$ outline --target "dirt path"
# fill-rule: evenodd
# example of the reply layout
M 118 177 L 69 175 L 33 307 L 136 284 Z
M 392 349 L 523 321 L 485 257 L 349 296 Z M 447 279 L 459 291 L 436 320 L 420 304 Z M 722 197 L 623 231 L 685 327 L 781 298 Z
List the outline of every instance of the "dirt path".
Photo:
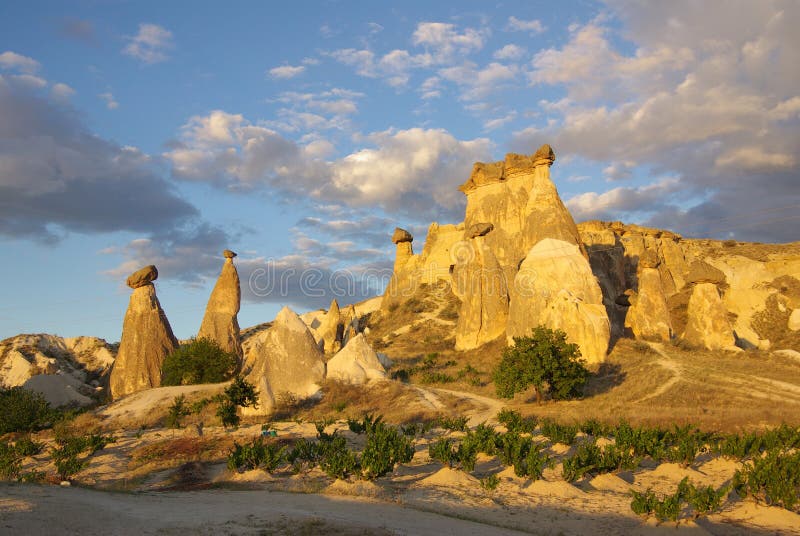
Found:
M 484 422 L 492 422 L 496 423 L 496 416 L 504 406 L 503 401 L 494 399 L 469 392 L 457 391 L 439 388 L 432 388 L 431 391 L 450 395 L 462 399 L 470 400 L 477 408 L 464 413 L 469 417 L 468 424 L 470 427 L 474 427 Z
M 61 535 L 162 535 L 197 534 L 206 535 L 229 534 L 319 534 L 376 535 L 391 534 L 480 536 L 509 535 L 524 533 L 368 499 L 312 494 L 294 494 L 264 491 L 213 490 L 209 491 L 135 494 L 102 492 L 85 489 L 2 484 L 0 488 L 0 532 L 7 534 L 48 534 L 56 527 Z
M 663 350 L 663 345 L 655 343 L 650 343 L 650 347 L 658 353 L 663 358 L 656 363 L 671 372 L 674 375 L 657 389 L 644 397 L 643 397 L 631 403 L 635 404 L 641 403 L 659 396 L 667 392 L 683 378 L 683 368 Z

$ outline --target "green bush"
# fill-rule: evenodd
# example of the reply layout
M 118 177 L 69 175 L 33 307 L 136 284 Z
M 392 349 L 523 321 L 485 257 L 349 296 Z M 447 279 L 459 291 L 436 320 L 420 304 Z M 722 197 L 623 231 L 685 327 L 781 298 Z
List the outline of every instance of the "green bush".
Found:
M 370 479 L 382 476 L 393 470 L 396 463 L 409 463 L 414 456 L 414 450 L 412 440 L 396 428 L 385 424 L 380 420 L 375 420 L 371 426 L 367 428 L 367 441 L 361 459 L 362 477 Z
M 0 389 L 0 435 L 12 432 L 20 432 L 37 430 L 45 427 L 54 417 L 54 413 L 49 404 L 40 393 L 19 387 L 14 387 L 7 389 Z
M 43 449 L 44 445 L 31 439 L 28 435 L 16 441 L 14 448 L 19 455 L 23 457 L 30 456 L 34 456 L 40 453 Z
M 542 419 L 540 423 L 541 431 L 543 435 L 555 443 L 561 443 L 567 445 L 572 445 L 574 442 L 579 428 L 575 425 L 562 425 L 552 419 Z
M 623 469 L 633 469 L 638 466 L 639 460 L 632 455 L 629 450 L 621 449 L 613 445 L 609 445 L 602 449 L 593 442 L 580 444 L 574 454 L 564 459 L 563 464 L 563 478 L 569 482 L 573 482 L 588 474 L 600 474 L 617 471 Z
M 0 444 L 0 480 L 13 480 L 18 477 L 21 466 L 21 461 L 22 457 L 13 445 L 3 440 Z
M 631 508 L 634 513 L 641 515 L 653 515 L 660 521 L 678 521 L 682 511 L 687 507 L 694 512 L 694 517 L 710 514 L 719 510 L 723 499 L 729 491 L 728 485 L 715 490 L 712 486 L 696 488 L 686 476 L 679 484 L 675 493 L 659 497 L 650 488 L 643 492 L 638 492 L 631 490 L 632 499 Z
M 318 464 L 320 453 L 318 443 L 301 438 L 293 444 L 287 455 L 287 460 L 292 466 L 294 472 L 297 473 L 308 471 Z
M 182 424 L 183 418 L 191 414 L 190 408 L 186 405 L 186 400 L 184 395 L 181 395 L 174 398 L 166 419 L 166 423 L 169 428 L 182 428 Z
M 330 478 L 345 479 L 351 474 L 357 471 L 359 466 L 357 458 L 354 452 L 347 448 L 346 441 L 344 437 L 333 434 L 330 438 L 319 442 L 319 466 Z
M 463 441 L 477 452 L 492 455 L 496 454 L 497 450 L 497 445 L 500 435 L 494 428 L 484 423 L 480 423 L 474 430 L 468 432 Z
M 537 424 L 537 418 L 534 416 L 524 417 L 523 418 L 519 412 L 505 408 L 498 413 L 497 418 L 499 422 L 505 426 L 508 432 L 517 433 L 533 433 Z
M 741 471 L 737 471 L 734 477 L 734 487 L 740 495 L 750 496 L 769 505 L 779 505 L 791 511 L 800 505 L 800 451 L 794 450 L 787 452 L 780 449 L 774 449 L 766 452 L 764 456 L 745 463 Z
M 240 472 L 260 468 L 271 473 L 285 460 L 285 448 L 272 442 L 266 444 L 262 437 L 257 437 L 248 444 L 241 445 L 234 441 L 234 448 L 230 451 L 227 461 L 228 468 Z
M 535 480 L 541 477 L 544 469 L 550 465 L 551 460 L 543 450 L 541 445 L 534 442 L 530 437 L 522 436 L 516 433 L 509 432 L 500 436 L 497 444 L 501 461 L 505 465 L 513 466 L 516 475 L 522 477 L 529 477 Z
M 437 419 L 436 424 L 446 430 L 453 432 L 453 431 L 466 432 L 468 419 L 466 416 L 456 417 L 450 417 L 442 416 Z
M 531 337 L 514 337 L 514 345 L 506 348 L 503 352 L 501 361 L 492 373 L 498 396 L 509 398 L 533 386 L 536 392 L 537 400 L 541 401 L 542 395 L 547 387 L 552 398 L 556 400 L 568 399 L 580 396 L 590 374 L 585 367 L 577 345 L 566 342 L 566 334 L 559 330 L 554 331 L 542 326 L 535 327 Z
M 482 488 L 487 491 L 491 492 L 495 490 L 499 486 L 500 480 L 496 474 L 493 474 L 483 478 L 479 481 Z
M 162 385 L 166 386 L 211 383 L 218 383 L 226 381 L 232 377 L 238 367 L 238 360 L 237 356 L 222 349 L 216 341 L 207 338 L 193 339 L 180 347 L 165 358 L 162 368 Z
M 457 461 L 456 448 L 455 441 L 450 438 L 440 438 L 429 445 L 429 457 L 452 468 Z
M 255 389 L 254 385 L 248 382 L 241 376 L 237 376 L 229 386 L 227 387 L 222 395 L 218 395 L 215 399 L 219 405 L 217 409 L 216 414 L 220 419 L 223 426 L 228 427 L 237 427 L 241 420 L 237 412 L 237 407 L 248 407 L 255 406 L 258 402 L 258 393 Z
M 376 416 L 372 413 L 365 413 L 360 421 L 352 418 L 347 418 L 348 427 L 351 432 L 358 434 L 362 434 L 373 428 L 374 426 L 383 421 L 383 417 L 380 415 Z
M 110 443 L 116 442 L 114 437 L 95 434 L 81 435 L 57 436 L 56 441 L 59 446 L 51 448 L 51 454 L 61 480 L 69 480 L 86 466 L 90 457 Z

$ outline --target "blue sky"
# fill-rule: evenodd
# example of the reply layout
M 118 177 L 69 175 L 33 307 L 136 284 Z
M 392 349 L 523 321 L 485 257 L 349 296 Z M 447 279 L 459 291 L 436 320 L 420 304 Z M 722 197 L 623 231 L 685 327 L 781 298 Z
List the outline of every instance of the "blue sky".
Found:
M 0 5 L 0 243 L 4 261 L 0 270 L 0 338 L 27 331 L 99 336 L 118 341 L 129 292 L 123 278 L 135 268 L 152 262 L 159 267 L 158 296 L 179 338 L 197 331 L 225 247 L 235 250 L 245 289 L 240 323 L 245 326 L 271 319 L 283 303 L 303 311 L 329 302 L 331 277 L 349 273 L 370 284 L 350 300 L 379 290 L 393 256 L 390 232 L 396 224 L 413 230 L 420 250 L 429 221 L 455 223 L 463 216 L 464 198 L 456 189 L 477 160 L 500 160 L 506 152 L 530 152 L 549 141 L 558 153 L 552 176 L 576 220 L 614 219 L 669 228 L 687 235 L 771 242 L 798 240 L 800 107 L 800 5 L 795 2 L 607 2 L 238 2 L 8 2 Z M 251 289 L 251 275 L 259 286 L 268 277 L 287 283 L 268 293 Z

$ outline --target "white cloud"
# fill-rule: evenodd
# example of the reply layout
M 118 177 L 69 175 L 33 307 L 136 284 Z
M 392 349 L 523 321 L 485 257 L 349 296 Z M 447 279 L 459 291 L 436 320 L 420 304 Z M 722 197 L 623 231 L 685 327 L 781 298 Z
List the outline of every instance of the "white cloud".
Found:
M 0 66 L 4 69 L 20 71 L 24 73 L 32 74 L 39 70 L 41 66 L 37 61 L 29 57 L 10 51 L 5 51 L 0 56 Z
M 419 90 L 420 92 L 420 97 L 425 100 L 437 98 L 441 97 L 441 78 L 433 76 L 426 79 L 421 85 Z
M 800 19 L 800 5 L 769 3 L 718 3 L 711 18 L 696 3 L 679 1 L 667 3 L 611 3 L 625 25 L 621 32 L 634 44 L 632 52 L 619 48 L 611 38 L 611 25 L 601 19 L 573 27 L 567 44 L 537 52 L 531 64 L 530 83 L 552 85 L 563 90 L 563 97 L 543 106 L 549 113 L 538 123 L 515 134 L 514 147 L 522 148 L 546 138 L 559 151 L 603 163 L 608 178 L 641 177 L 643 173 L 677 176 L 683 193 L 699 204 L 689 209 L 641 194 L 642 213 L 652 213 L 650 224 L 664 225 L 696 236 L 721 231 L 711 220 L 733 221 L 740 214 L 800 202 L 797 180 L 800 164 L 796 156 L 800 137 L 800 99 L 796 82 L 800 77 L 800 47 L 794 46 L 797 32 L 792 21 Z M 752 218 L 735 229 L 737 239 L 774 240 L 796 240 L 785 224 Z M 612 190 L 604 200 L 617 201 L 631 193 L 631 189 Z
M 302 65 L 298 66 L 284 65 L 282 66 L 274 67 L 268 71 L 269 75 L 273 78 L 282 79 L 290 79 L 295 77 L 303 73 L 306 69 L 306 67 Z
M 488 29 L 477 30 L 472 28 L 467 28 L 459 34 L 454 24 L 435 22 L 420 22 L 412 35 L 412 44 L 419 46 L 423 46 L 431 51 L 437 64 L 449 61 L 455 54 L 464 55 L 481 50 L 489 34 Z
M 76 93 L 74 89 L 68 85 L 63 83 L 55 83 L 51 88 L 51 94 L 55 99 L 60 100 L 66 100 L 72 97 Z
M 493 57 L 500 60 L 515 60 L 519 59 L 524 56 L 527 52 L 525 48 L 517 45 L 512 44 L 508 44 L 494 52 Z
M 381 32 L 384 30 L 384 26 L 381 25 L 375 22 L 368 22 L 367 25 L 371 34 L 376 34 Z
M 8 76 L 8 79 L 18 86 L 30 89 L 40 89 L 47 86 L 47 81 L 40 77 L 29 74 L 16 74 Z
M 469 100 L 481 99 L 493 92 L 504 88 L 506 84 L 512 81 L 516 78 L 518 70 L 515 65 L 506 65 L 494 62 L 482 68 L 469 61 L 459 66 L 441 69 L 439 73 L 444 79 L 454 82 L 463 89 L 462 98 Z
M 536 34 L 544 32 L 545 28 L 540 21 L 536 19 L 530 20 L 522 20 L 514 16 L 510 16 L 507 23 L 506 28 L 507 31 L 521 31 Z
M 98 94 L 98 97 L 105 102 L 107 109 L 112 110 L 119 108 L 119 103 L 115 99 L 111 92 L 106 92 L 104 93 Z
M 488 131 L 497 129 L 502 127 L 516 118 L 517 114 L 513 111 L 504 116 L 489 120 L 484 123 L 484 130 Z
M 622 213 L 651 212 L 668 205 L 672 194 L 680 191 L 680 185 L 678 180 L 674 178 L 664 178 L 652 184 L 640 187 L 618 187 L 602 193 L 592 192 L 586 192 L 575 196 L 567 200 L 565 204 L 577 221 L 583 221 L 591 219 L 612 219 Z
M 174 47 L 172 33 L 159 25 L 143 23 L 139 25 L 139 31 L 134 37 L 128 38 L 129 42 L 123 49 L 123 53 L 146 64 L 152 64 L 164 61 L 168 58 L 167 51 Z

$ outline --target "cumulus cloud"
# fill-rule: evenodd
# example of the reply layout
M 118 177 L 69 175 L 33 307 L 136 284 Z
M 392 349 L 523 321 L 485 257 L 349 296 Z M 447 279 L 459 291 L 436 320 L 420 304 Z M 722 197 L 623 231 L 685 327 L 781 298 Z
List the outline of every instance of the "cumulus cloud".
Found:
M 141 23 L 138 32 L 135 36 L 128 38 L 128 43 L 122 50 L 123 54 L 127 55 L 146 64 L 154 64 L 164 61 L 169 58 L 167 52 L 174 47 L 173 36 L 170 31 L 156 24 Z
M 0 173 L 0 235 L 18 238 L 23 237 L 53 242 L 67 232 L 92 233 L 123 231 L 153 233 L 188 224 L 199 216 L 196 208 L 178 196 L 170 185 L 157 174 L 148 156 L 133 148 L 119 146 L 90 133 L 77 114 L 33 90 L 0 83 Z
M 300 75 L 307 69 L 304 65 L 295 66 L 287 65 L 283 65 L 281 66 L 275 67 L 269 70 L 268 73 L 272 78 L 281 79 L 290 79 Z
M 489 120 L 484 123 L 484 130 L 488 131 L 497 129 L 502 127 L 516 118 L 517 114 L 512 111 L 504 116 L 496 118 Z
M 517 75 L 517 68 L 512 65 L 505 65 L 497 62 L 493 62 L 482 68 L 471 62 L 467 62 L 459 66 L 444 68 L 439 71 L 442 78 L 453 82 L 463 89 L 462 98 L 466 100 L 476 100 L 484 98 L 491 92 L 496 91 L 514 80 Z
M 520 19 L 514 16 L 510 16 L 506 26 L 506 31 L 521 32 L 528 32 L 532 34 L 537 34 L 546 31 L 544 26 L 538 19 L 526 20 Z
M 305 145 L 288 139 L 266 126 L 254 124 L 238 114 L 215 111 L 207 116 L 195 116 L 183 127 L 180 142 L 164 156 L 172 162 L 174 176 L 181 179 L 207 181 L 235 190 L 269 187 L 288 194 L 346 203 L 352 206 L 376 205 L 391 210 L 430 214 L 439 209 L 452 210 L 461 206 L 463 196 L 455 189 L 468 175 L 473 161 L 490 157 L 490 142 L 483 138 L 463 141 L 440 129 L 389 130 L 368 135 L 362 140 L 367 146 L 340 159 L 328 160 L 321 157 L 319 139 Z
M 41 67 L 38 61 L 26 56 L 10 51 L 6 51 L 0 54 L 0 67 L 4 69 L 20 71 L 29 74 L 37 72 Z
M 115 99 L 111 92 L 104 92 L 106 93 L 97 94 L 99 98 L 104 101 L 107 109 L 111 110 L 118 109 L 119 103 Z
M 538 52 L 531 63 L 530 83 L 561 87 L 565 98 L 549 109 L 545 122 L 516 133 L 514 147 L 521 148 L 547 138 L 559 151 L 603 163 L 610 179 L 648 174 L 677 177 L 682 198 L 665 192 L 666 199 L 641 196 L 642 212 L 652 214 L 645 223 L 660 223 L 695 236 L 713 233 L 720 237 L 727 232 L 714 221 L 732 221 L 738 213 L 752 224 L 738 224 L 732 230 L 737 238 L 766 241 L 798 239 L 786 222 L 748 216 L 791 204 L 800 204 L 797 178 L 800 166 L 795 155 L 800 144 L 800 116 L 796 81 L 800 78 L 800 53 L 793 21 L 800 20 L 800 6 L 790 2 L 716 3 L 713 19 L 707 16 L 707 7 L 688 2 L 648 4 L 621 1 L 611 3 L 634 47 L 631 52 L 622 49 L 611 40 L 603 20 L 573 27 L 567 44 Z M 592 195 L 609 195 L 603 201 L 617 200 L 644 184 Z
M 70 98 L 75 94 L 75 90 L 67 84 L 61 83 L 55 83 L 51 88 L 51 94 L 54 99 L 59 100 L 66 100 Z
M 494 52 L 493 57 L 500 60 L 516 60 L 522 58 L 527 52 L 524 47 L 512 44 L 508 44 Z

